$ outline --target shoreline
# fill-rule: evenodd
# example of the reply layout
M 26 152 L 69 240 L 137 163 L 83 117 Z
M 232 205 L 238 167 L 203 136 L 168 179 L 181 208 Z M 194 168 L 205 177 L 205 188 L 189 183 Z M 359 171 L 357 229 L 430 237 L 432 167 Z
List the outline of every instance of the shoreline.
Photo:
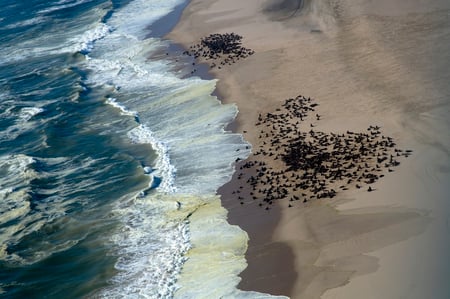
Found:
M 281 218 L 281 211 L 280 207 L 276 206 L 271 210 L 268 218 L 266 212 L 260 209 L 256 210 L 254 206 L 247 206 L 247 210 L 242 211 L 242 206 L 238 204 L 233 198 L 227 197 L 227 193 L 231 193 L 232 190 L 237 188 L 239 183 L 237 179 L 238 171 L 235 171 L 242 165 L 247 159 L 234 163 L 235 170 L 230 181 L 223 185 L 217 190 L 217 194 L 220 195 L 223 207 L 228 211 L 228 222 L 232 225 L 237 225 L 249 235 L 248 249 L 245 256 L 249 266 L 240 274 L 241 281 L 237 287 L 241 290 L 246 291 L 254 291 L 276 295 L 291 296 L 291 291 L 294 286 L 295 278 L 297 275 L 294 265 L 294 261 L 295 257 L 289 245 L 283 242 L 272 242 L 271 238 Z M 210 69 L 208 64 L 202 61 L 192 60 L 197 62 L 195 67 L 197 72 L 194 75 L 206 80 L 220 78 L 217 73 Z M 189 45 L 170 40 L 170 30 L 163 36 L 171 42 L 168 49 L 169 57 L 178 55 L 188 48 Z M 243 128 L 237 117 L 225 126 L 224 130 L 245 135 Z M 234 103 L 232 102 L 227 102 L 227 98 L 223 94 L 223 87 L 219 82 L 212 95 L 217 97 L 223 103 Z M 277 268 L 278 272 L 284 272 L 283 278 L 285 283 L 281 284 L 271 284 L 274 268 Z M 181 57 L 187 61 L 191 61 L 191 57 Z M 264 214 L 263 222 L 257 220 Z M 267 244 L 270 244 L 269 252 L 267 250 Z M 173 15 L 183 15 L 179 12 Z M 267 263 L 268 259 L 272 263 Z
M 278 295 L 291 296 L 297 274 L 294 265 L 295 257 L 292 248 L 287 244 L 283 242 L 273 242 L 272 237 L 281 219 L 281 210 L 278 205 L 274 205 L 269 212 L 253 204 L 242 205 L 234 198 L 229 195 L 240 186 L 237 177 L 239 172 L 236 170 L 230 182 L 219 188 L 218 193 L 221 197 L 222 205 L 228 212 L 228 222 L 233 225 L 237 225 L 249 235 L 248 249 L 245 256 L 248 264 L 247 268 L 239 275 L 242 279 L 238 286 L 239 289 L 246 291 L 256 291 L 273 295 Z M 244 164 L 246 160 L 236 164 L 236 169 Z M 277 283 L 272 283 L 275 278 L 280 281 Z
M 287 99 L 301 94 L 315 98 L 320 105 L 318 111 L 325 119 L 314 125 L 319 131 L 343 133 L 347 130 L 360 131 L 371 125 L 380 125 L 384 134 L 391 136 L 403 147 L 414 147 L 413 158 L 402 162 L 400 167 L 375 184 L 376 192 L 350 189 L 330 200 L 316 201 L 289 209 L 286 201 L 276 202 L 269 212 L 251 203 L 241 205 L 231 193 L 241 185 L 235 172 L 231 181 L 218 189 L 223 205 L 228 211 L 228 221 L 239 226 L 248 233 L 250 240 L 246 255 L 248 266 L 241 274 L 240 289 L 301 298 L 347 298 L 360 292 L 370 283 L 379 286 L 366 294 L 369 298 L 379 298 L 380 294 L 388 294 L 383 298 L 397 298 L 391 294 L 408 294 L 406 286 L 412 282 L 419 283 L 421 277 L 411 274 L 410 257 L 401 255 L 412 246 L 413 252 L 422 254 L 423 239 L 430 241 L 431 233 L 441 229 L 441 220 L 436 221 L 436 208 L 431 209 L 420 200 L 424 196 L 422 184 L 433 185 L 429 180 L 424 182 L 417 166 L 428 162 L 427 149 L 407 127 L 414 119 L 416 111 L 407 111 L 414 102 L 386 100 L 398 97 L 408 99 L 416 92 L 423 92 L 415 87 L 405 91 L 398 90 L 376 73 L 366 73 L 367 62 L 389 71 L 391 63 L 397 67 L 391 80 L 401 85 L 406 74 L 397 60 L 367 51 L 364 39 L 366 28 L 357 23 L 346 23 L 316 15 L 314 9 L 306 5 L 301 12 L 291 16 L 292 11 L 285 7 L 277 7 L 277 1 L 267 1 L 274 5 L 262 7 L 262 3 L 217 0 L 207 3 L 203 0 L 192 0 L 183 12 L 179 24 L 165 37 L 187 48 L 211 33 L 235 32 L 244 36 L 243 45 L 255 50 L 255 55 L 222 69 L 208 70 L 218 81 L 215 93 L 223 103 L 236 103 L 239 109 L 238 117 L 225 128 L 240 133 L 256 149 L 260 142 L 255 125 L 259 113 L 272 113 Z M 373 61 L 357 60 L 349 64 L 345 52 L 340 52 L 341 43 L 355 47 L 356 37 L 364 40 L 353 51 L 369 52 Z M 389 279 L 395 280 L 400 275 L 400 287 L 385 288 Z M 426 268 L 437 273 L 431 263 L 423 262 L 417 269 Z M 384 89 L 394 95 L 385 94 L 377 89 L 378 80 L 385 85 Z M 336 24 L 343 26 L 351 33 L 343 36 Z M 375 87 L 361 80 L 360 76 L 367 76 L 367 82 L 375 82 Z M 393 256 L 397 257 L 395 264 L 385 263 Z M 245 162 L 235 164 L 236 171 Z M 438 192 L 432 194 L 432 198 L 439 198 Z M 426 256 L 432 255 L 432 250 L 427 250 Z M 377 50 L 378 44 L 369 44 Z M 426 285 L 423 290 L 432 288 Z

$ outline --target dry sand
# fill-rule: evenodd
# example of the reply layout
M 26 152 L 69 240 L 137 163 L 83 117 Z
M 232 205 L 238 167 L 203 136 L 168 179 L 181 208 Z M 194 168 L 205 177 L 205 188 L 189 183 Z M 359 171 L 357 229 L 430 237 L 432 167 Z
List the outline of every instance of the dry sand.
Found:
M 229 221 L 240 226 L 249 233 L 248 267 L 241 275 L 243 279 L 239 288 L 302 298 L 448 298 L 447 278 L 450 273 L 449 243 L 450 135 L 449 130 L 450 94 L 448 84 L 450 77 L 450 35 L 449 4 L 439 0 L 423 5 L 418 1 L 355 1 L 231 0 L 192 0 L 185 10 L 179 23 L 167 37 L 188 47 L 211 33 L 236 32 L 244 37 L 243 44 L 257 53 L 244 60 L 211 73 L 220 80 L 217 86 L 222 102 L 236 103 L 240 111 L 234 127 L 256 148 L 261 141 L 255 126 L 259 113 L 273 112 L 288 98 L 301 94 L 315 99 L 321 105 L 316 109 L 323 119 L 315 124 L 315 129 L 328 132 L 362 131 L 370 125 L 381 125 L 383 133 L 394 138 L 400 147 L 414 149 L 414 154 L 376 184 L 376 191 L 352 190 L 340 192 L 336 198 L 316 201 L 287 208 L 287 201 L 282 201 L 268 212 L 255 204 L 240 204 L 231 193 L 239 184 L 236 176 L 220 190 L 224 206 L 230 211 Z

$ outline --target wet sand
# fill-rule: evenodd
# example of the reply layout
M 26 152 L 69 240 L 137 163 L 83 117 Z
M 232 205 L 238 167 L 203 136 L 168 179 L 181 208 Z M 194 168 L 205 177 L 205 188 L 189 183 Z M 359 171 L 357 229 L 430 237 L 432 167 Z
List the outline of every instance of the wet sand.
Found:
M 167 37 L 188 47 L 210 34 L 235 32 L 243 36 L 242 44 L 256 53 L 231 65 L 211 69 L 211 73 L 218 79 L 217 92 L 222 102 L 238 104 L 239 113 L 232 128 L 252 144 L 254 154 L 263 144 L 271 141 L 271 136 L 261 138 L 257 122 L 260 114 L 276 113 L 286 99 L 302 95 L 313 98 L 319 105 L 314 113 L 320 114 L 320 121 L 310 119 L 308 124 L 316 131 L 339 134 L 349 131 L 362 132 L 372 125 L 381 126 L 382 133 L 393 138 L 399 148 L 413 148 L 413 155 L 401 161 L 400 165 L 372 185 L 375 192 L 367 192 L 367 187 L 358 189 L 353 185 L 338 191 L 336 197 L 295 202 L 291 208 L 287 199 L 276 200 L 267 210 L 256 201 L 232 192 L 238 190 L 249 195 L 249 187 L 238 178 L 243 161 L 236 164 L 236 172 L 231 181 L 219 190 L 223 204 L 229 211 L 229 222 L 238 225 L 249 234 L 250 240 L 247 255 L 248 267 L 242 274 L 241 289 L 284 295 L 296 298 L 356 298 L 364 291 L 365 298 L 424 298 L 432 293 L 435 298 L 447 298 L 445 278 L 449 272 L 448 195 L 450 179 L 450 149 L 449 123 L 445 116 L 450 110 L 450 93 L 446 84 L 449 78 L 449 52 L 441 50 L 450 48 L 447 11 L 449 5 L 441 1 L 435 1 L 425 8 L 417 4 L 398 1 L 397 5 L 383 1 L 378 4 L 346 1 L 303 1 L 282 1 L 192 0 L 184 11 L 181 20 Z M 428 57 L 439 55 L 442 63 L 432 64 Z M 283 170 L 284 165 L 279 161 L 270 166 L 276 170 Z M 439 51 L 430 46 L 438 38 L 441 43 L 435 43 Z M 243 169 L 246 176 L 252 170 Z

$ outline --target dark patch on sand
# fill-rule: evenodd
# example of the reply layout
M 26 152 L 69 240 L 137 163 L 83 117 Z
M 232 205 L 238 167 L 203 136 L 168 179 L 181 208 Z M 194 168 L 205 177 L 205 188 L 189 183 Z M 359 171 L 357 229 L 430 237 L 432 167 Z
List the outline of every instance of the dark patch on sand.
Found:
M 174 8 L 172 12 L 157 20 L 153 23 L 147 28 L 150 32 L 149 36 L 161 38 L 169 33 L 176 25 L 179 21 L 184 10 L 189 3 L 189 1 L 185 1 Z
M 302 10 L 306 4 L 307 0 L 270 0 L 263 4 L 263 12 L 267 15 L 273 20 L 280 21 L 291 18 L 299 14 Z

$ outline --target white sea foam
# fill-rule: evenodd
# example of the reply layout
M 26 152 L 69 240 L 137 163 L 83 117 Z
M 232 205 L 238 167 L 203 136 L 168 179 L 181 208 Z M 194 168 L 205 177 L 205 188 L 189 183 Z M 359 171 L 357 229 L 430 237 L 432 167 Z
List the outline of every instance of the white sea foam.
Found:
M 153 149 L 157 152 L 158 156 L 155 165 L 153 169 L 153 174 L 163 179 L 158 189 L 165 192 L 172 193 L 176 191 L 174 181 L 176 174 L 176 168 L 170 162 L 169 149 L 168 145 L 161 141 L 156 138 L 153 133 L 149 128 L 144 125 L 140 125 L 129 132 L 129 136 L 132 141 L 136 143 L 147 144 L 151 144 Z
M 170 194 L 159 193 L 145 198 L 136 197 L 129 199 L 124 198 L 113 211 L 114 215 L 122 220 L 124 224 L 121 229 L 110 239 L 118 250 L 119 257 L 116 267 L 119 271 L 118 275 L 113 278 L 113 285 L 93 297 L 103 298 L 145 298 L 171 298 L 176 288 L 176 276 L 186 259 L 185 254 L 190 249 L 189 234 L 189 228 L 187 217 L 196 207 L 191 207 L 179 210 L 176 198 Z
M 147 123 L 159 140 L 163 140 L 170 147 L 170 162 L 178 169 L 175 183 L 180 193 L 205 194 L 214 194 L 217 189 L 230 179 L 233 170 L 232 165 L 237 158 L 243 159 L 249 155 L 250 147 L 239 134 L 225 133 L 223 127 L 232 120 L 237 112 L 236 106 L 230 105 L 222 105 L 216 98 L 209 96 L 215 85 L 215 81 L 206 81 L 194 79 L 181 81 L 170 88 L 166 96 L 126 103 L 134 110 L 139 112 L 142 123 Z
M 111 85 L 123 91 L 132 92 L 137 89 L 141 93 L 145 91 L 149 93 L 157 91 L 158 89 L 173 85 L 180 81 L 180 80 L 169 73 L 169 69 L 170 63 L 158 62 L 151 62 L 147 61 L 147 57 L 152 51 L 157 49 L 161 45 L 152 39 L 141 41 L 133 39 L 128 36 L 121 35 L 119 32 L 115 31 L 106 38 L 97 42 L 95 51 L 88 56 L 87 67 L 93 71 L 89 77 L 87 83 L 95 85 Z
M 55 5 L 45 9 L 40 10 L 38 13 L 39 14 L 46 14 L 60 10 L 77 6 L 85 3 L 91 2 L 94 0 L 75 0 L 77 1 L 69 0 L 63 0 L 56 2 Z
M 21 21 L 5 26 L 4 28 L 9 30 L 10 29 L 18 28 L 28 26 L 35 25 L 48 21 L 48 18 L 43 16 L 39 16 L 34 18 Z
M 43 108 L 35 107 L 25 107 L 21 109 L 19 116 L 22 120 L 27 121 L 28 121 L 33 117 L 38 114 L 44 112 L 44 110 Z
M 98 40 L 105 37 L 112 29 L 104 23 L 98 23 L 95 27 L 89 30 L 82 34 L 82 36 L 71 40 L 74 45 L 71 50 L 73 52 L 81 51 L 82 52 L 90 52 L 93 47 L 93 43 Z
M 2 110 L 0 113 L 0 117 L 5 120 L 9 119 L 12 123 L 6 128 L 5 128 L 0 136 L 0 141 L 13 140 L 17 138 L 20 135 L 26 132 L 34 129 L 34 128 L 40 121 L 34 119 L 35 116 L 45 111 L 43 107 L 23 107 L 17 112 L 15 99 L 11 98 L 11 100 L 7 100 L 0 103 L 0 109 Z M 39 105 L 44 105 L 47 103 L 43 102 Z M 25 102 L 24 104 L 29 104 Z
M 128 110 L 125 106 L 121 104 L 114 98 L 108 98 L 106 101 L 106 103 L 120 110 L 122 115 L 126 115 L 136 117 L 134 118 L 138 118 L 138 114 L 137 112 Z

